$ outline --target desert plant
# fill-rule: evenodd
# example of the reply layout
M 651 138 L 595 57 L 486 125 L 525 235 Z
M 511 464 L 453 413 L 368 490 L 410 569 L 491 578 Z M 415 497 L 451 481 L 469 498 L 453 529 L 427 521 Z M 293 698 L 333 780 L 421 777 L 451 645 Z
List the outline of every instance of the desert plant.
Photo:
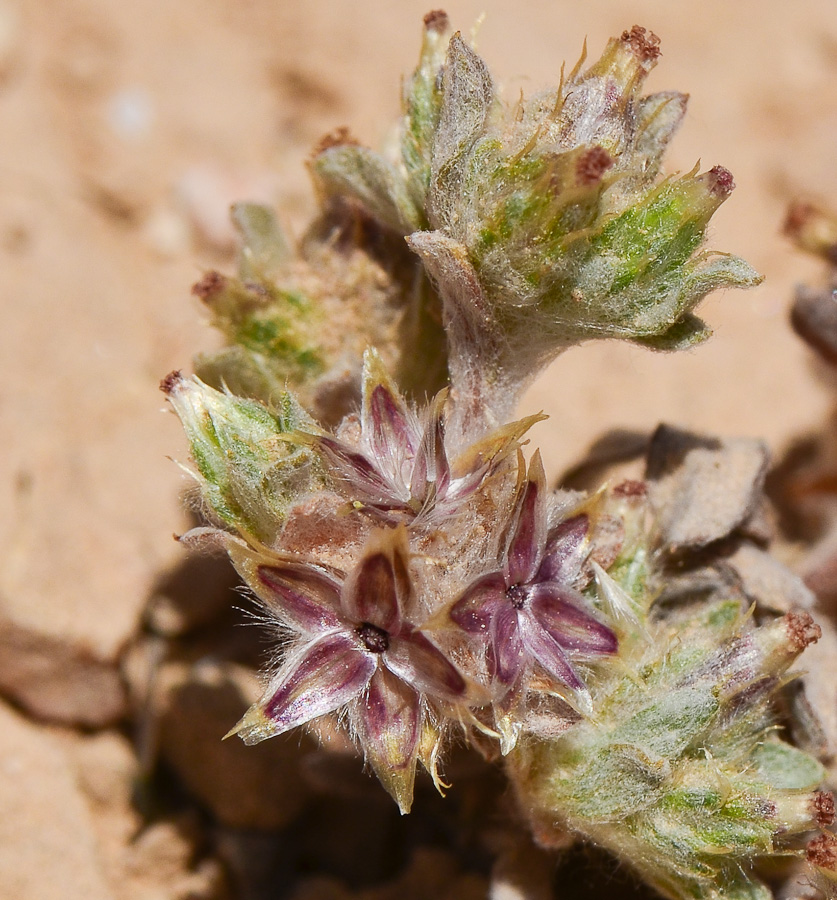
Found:
M 283 236 L 271 211 L 245 204 L 234 209 L 243 242 L 238 276 L 210 273 L 195 287 L 229 342 L 225 350 L 197 359 L 198 377 L 172 373 L 161 385 L 186 429 L 209 528 L 190 536 L 220 542 L 284 640 L 261 699 L 231 731 L 251 744 L 327 716 L 346 726 L 402 812 L 409 812 L 419 762 L 441 788 L 440 762 L 447 736 L 458 731 L 485 755 L 501 757 L 520 805 L 539 842 L 559 846 L 575 835 L 604 847 L 669 897 L 768 897 L 762 863 L 829 842 L 833 807 L 820 762 L 781 733 L 779 699 L 798 655 L 820 634 L 808 611 L 771 607 L 739 581 L 706 580 L 723 560 L 736 573 L 736 552 L 767 566 L 754 524 L 767 457 L 758 443 L 713 441 L 662 429 L 652 443 L 645 480 L 606 485 L 590 495 L 549 489 L 538 452 L 526 459 L 521 448 L 538 415 L 512 420 L 522 390 L 549 360 L 571 346 L 596 338 L 620 338 L 665 351 L 691 346 L 710 333 L 692 310 L 714 288 L 754 286 L 760 278 L 746 262 L 702 247 L 708 221 L 735 186 L 726 168 L 665 177 L 661 159 L 685 112 L 686 97 L 674 91 L 642 96 L 644 79 L 661 55 L 656 35 L 636 26 L 609 42 L 601 58 L 585 68 L 584 58 L 551 89 L 504 104 L 484 62 L 438 10 L 426 16 L 419 65 L 405 84 L 398 151 L 389 158 L 357 144 L 343 128 L 321 142 L 310 162 L 321 211 L 297 249 Z

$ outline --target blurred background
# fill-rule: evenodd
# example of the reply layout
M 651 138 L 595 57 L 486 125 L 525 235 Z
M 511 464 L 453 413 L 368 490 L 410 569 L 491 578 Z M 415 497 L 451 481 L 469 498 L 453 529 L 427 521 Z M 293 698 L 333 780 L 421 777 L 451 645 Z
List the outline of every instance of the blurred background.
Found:
M 190 615 L 154 599 L 194 590 L 171 585 L 185 554 L 170 537 L 187 526 L 182 499 L 186 478 L 170 458 L 186 459 L 186 442 L 156 387 L 161 377 L 217 342 L 190 287 L 207 268 L 232 269 L 235 242 L 226 218 L 230 202 L 245 199 L 277 204 L 287 228 L 299 235 L 313 206 L 304 160 L 319 136 L 344 123 L 371 146 L 385 141 L 399 111 L 399 79 L 416 60 L 426 2 L 242 0 L 0 0 L 0 435 L 0 895 L 17 898 L 209 897 L 225 878 L 210 866 L 199 888 L 202 831 L 192 821 L 150 839 L 136 810 L 136 748 L 156 747 L 131 712 L 153 648 L 132 663 L 139 627 L 180 636 Z M 709 247 L 742 255 L 767 277 L 756 291 L 711 296 L 700 311 L 716 331 L 710 343 L 674 357 L 613 344 L 583 347 L 556 361 L 525 399 L 526 413 L 543 409 L 551 418 L 532 432 L 553 477 L 563 471 L 608 427 L 650 430 L 660 421 L 718 434 L 763 436 L 778 457 L 793 438 L 823 426 L 831 400 L 810 366 L 808 352 L 787 326 L 787 311 L 796 283 L 824 279 L 820 265 L 794 250 L 780 232 L 788 202 L 799 197 L 837 205 L 837 10 L 831 0 L 723 0 L 474 1 L 454 0 L 445 5 L 456 28 L 476 31 L 476 45 L 509 97 L 557 80 L 562 62 L 575 63 L 585 40 L 594 59 L 611 36 L 637 23 L 661 36 L 663 55 L 647 89 L 689 92 L 689 115 L 669 154 L 669 172 L 722 164 L 733 172 L 738 188 L 712 221 Z M 225 570 L 208 587 L 219 607 L 230 602 Z M 247 818 L 226 823 L 249 834 L 263 826 Z M 244 852 L 234 840 L 225 863 Z M 176 750 L 190 766 L 188 741 Z

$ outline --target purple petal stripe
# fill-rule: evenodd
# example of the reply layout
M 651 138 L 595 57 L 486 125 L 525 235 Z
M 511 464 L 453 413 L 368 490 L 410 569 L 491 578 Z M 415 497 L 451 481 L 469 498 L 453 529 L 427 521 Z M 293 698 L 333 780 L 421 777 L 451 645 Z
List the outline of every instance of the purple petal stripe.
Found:
M 318 437 L 315 444 L 333 470 L 336 476 L 344 482 L 345 490 L 354 498 L 361 500 L 368 500 L 375 503 L 389 503 L 400 506 L 404 498 L 399 498 L 396 487 L 376 469 L 374 465 L 362 454 L 348 447 L 338 440 L 330 437 Z
M 495 572 L 480 577 L 466 589 L 450 610 L 449 614 L 452 621 L 466 632 L 474 634 L 488 631 L 492 619 L 503 606 L 509 604 L 505 594 L 507 584 L 501 572 Z
M 487 660 L 489 665 L 489 671 L 493 679 L 508 687 L 512 686 L 519 676 L 528 658 L 527 654 L 521 639 L 518 623 L 518 611 L 507 603 L 493 619 L 491 641 L 488 646 Z
M 363 411 L 364 418 L 363 429 L 368 436 L 369 444 L 376 456 L 390 457 L 395 456 L 400 459 L 406 456 L 412 456 L 415 452 L 415 442 L 409 422 L 406 409 L 401 398 L 394 394 L 383 384 L 377 384 L 368 396 L 368 402 Z
M 533 586 L 529 591 L 528 613 L 565 650 L 591 655 L 611 654 L 617 651 L 617 638 L 612 630 L 594 618 L 577 604 L 584 601 L 573 591 L 555 584 L 547 583 Z
M 339 608 L 340 585 L 332 578 L 313 567 L 302 564 L 289 563 L 281 566 L 259 565 L 256 571 L 259 584 L 251 586 L 270 607 L 274 607 L 281 617 L 291 626 L 307 634 L 331 630 L 340 627 Z
M 264 704 L 264 714 L 273 721 L 279 734 L 339 708 L 364 691 L 376 667 L 375 660 L 359 648 L 356 642 L 346 635 L 331 633 L 311 643 L 292 655 L 284 664 L 271 688 L 272 692 Z
M 376 762 L 376 771 L 381 765 L 387 768 L 401 769 L 410 765 L 415 759 L 418 740 L 421 707 L 419 693 L 383 667 L 379 667 L 371 677 L 366 695 L 359 700 L 359 713 L 360 737 L 363 748 Z
M 388 632 L 399 630 L 401 617 L 399 594 L 409 587 L 409 578 L 399 554 L 395 553 L 393 557 L 399 557 L 397 567 L 388 553 L 374 552 L 365 556 L 346 584 L 343 594 L 343 604 L 347 617 L 359 623 L 368 622 Z
M 462 676 L 458 671 L 446 658 L 421 632 L 405 627 L 401 635 L 393 640 L 383 655 L 383 660 L 386 666 L 401 679 L 432 700 L 456 701 L 464 694 L 466 685 Z
M 546 527 L 545 495 L 546 491 L 545 476 L 539 453 L 536 453 L 530 464 L 528 478 L 516 505 L 514 524 L 508 548 L 505 569 L 508 585 L 527 583 L 535 576 L 543 549 Z
M 528 610 L 522 610 L 519 616 L 520 635 L 523 643 L 530 655 L 556 680 L 565 684 L 575 691 L 585 691 L 585 686 L 571 665 L 564 651 L 555 638 L 538 623 Z
M 535 580 L 540 581 L 556 581 L 571 584 L 577 577 L 587 552 L 586 540 L 589 530 L 589 518 L 585 515 L 579 515 L 560 523 L 548 533 L 542 561 Z

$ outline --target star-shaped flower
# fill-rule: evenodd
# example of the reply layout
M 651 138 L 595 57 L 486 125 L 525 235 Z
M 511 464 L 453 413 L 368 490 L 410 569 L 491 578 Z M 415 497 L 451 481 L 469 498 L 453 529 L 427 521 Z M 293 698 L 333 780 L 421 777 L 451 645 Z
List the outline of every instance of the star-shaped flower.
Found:
M 318 717 L 345 708 L 371 766 L 404 813 L 410 810 L 419 742 L 428 704 L 455 704 L 463 698 L 466 686 L 462 675 L 406 616 L 412 605 L 414 589 L 410 573 L 406 530 L 402 527 L 373 534 L 356 569 L 346 577 L 307 563 L 263 556 L 236 544 L 230 553 L 239 572 L 272 614 L 301 637 L 271 680 L 262 698 L 251 708 L 233 731 L 249 745 L 290 730 Z
M 612 654 L 617 650 L 617 638 L 612 630 L 587 612 L 585 599 L 575 589 L 586 554 L 588 520 L 585 515 L 574 516 L 548 530 L 546 484 L 541 458 L 537 452 L 530 463 L 527 481 L 523 483 L 511 515 L 509 532 L 499 569 L 483 575 L 467 588 L 450 610 L 452 622 L 470 634 L 483 636 L 487 642 L 487 663 L 492 681 L 498 692 L 499 712 L 505 715 L 524 694 L 526 676 L 537 663 L 555 681 L 569 688 L 581 711 L 591 712 L 590 694 L 573 665 L 572 658 Z M 509 733 L 501 726 L 504 736 L 504 750 L 510 749 Z
M 351 499 L 389 524 L 434 516 L 436 521 L 459 508 L 519 445 L 519 438 L 543 415 L 530 416 L 497 429 L 450 460 L 445 432 L 445 392 L 440 393 L 431 404 L 419 413 L 409 406 L 388 375 L 378 354 L 371 349 L 365 353 L 360 428 L 355 441 L 327 434 L 316 435 L 309 438 Z

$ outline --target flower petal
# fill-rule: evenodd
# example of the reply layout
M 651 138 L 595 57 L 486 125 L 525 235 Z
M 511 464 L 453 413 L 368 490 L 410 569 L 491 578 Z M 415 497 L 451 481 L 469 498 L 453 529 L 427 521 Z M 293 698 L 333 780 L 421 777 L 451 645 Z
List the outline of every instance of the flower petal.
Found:
M 234 730 L 249 745 L 287 731 L 337 709 L 349 702 L 364 690 L 376 668 L 376 662 L 372 656 L 363 652 L 349 636 L 338 633 L 330 633 L 302 647 L 288 658 L 271 683 L 264 697 L 244 718 Z
M 342 598 L 343 609 L 350 620 L 359 623 L 369 623 L 388 632 L 399 632 L 402 613 L 411 600 L 412 586 L 409 570 L 409 551 L 406 529 L 401 527 L 377 532 L 369 539 L 362 559 L 345 583 Z
M 321 454 L 336 476 L 343 482 L 345 490 L 352 498 L 393 507 L 403 506 L 408 498 L 400 496 L 400 492 L 394 483 L 384 476 L 366 456 L 358 452 L 337 439 L 326 436 L 317 436 L 312 440 L 313 445 Z
M 500 427 L 490 432 L 487 436 L 472 444 L 453 460 L 453 475 L 456 480 L 456 492 L 458 496 L 466 496 L 476 490 L 482 482 L 486 478 L 499 466 L 501 462 L 520 446 L 520 439 L 526 431 L 536 423 L 548 418 L 542 412 Z
M 527 660 L 528 656 L 520 636 L 517 610 L 508 604 L 499 609 L 492 622 L 492 636 L 488 648 L 487 659 L 491 677 L 506 687 L 513 687 Z
M 368 415 L 369 427 L 368 438 L 370 446 L 376 456 L 394 457 L 393 466 L 407 455 L 415 452 L 414 440 L 406 415 L 406 410 L 398 403 L 400 399 L 388 391 L 384 385 L 377 384 L 370 394 Z
M 548 532 L 542 560 L 535 581 L 555 581 L 571 584 L 577 577 L 588 550 L 586 538 L 589 532 L 589 520 L 588 515 L 582 514 L 563 521 Z
M 322 568 L 277 555 L 256 552 L 242 543 L 228 541 L 227 550 L 236 569 L 248 586 L 271 612 L 285 624 L 305 634 L 312 634 L 338 628 L 340 624 L 339 611 L 340 582 Z
M 451 473 L 444 440 L 444 420 L 443 415 L 446 392 L 439 393 L 431 405 L 429 418 L 416 454 L 410 485 L 412 497 L 426 503 L 445 494 L 450 483 Z
M 506 582 L 501 572 L 494 572 L 480 577 L 467 588 L 449 611 L 450 619 L 467 633 L 475 634 L 487 631 L 493 618 L 502 606 L 509 604 L 506 595 Z
M 382 784 L 398 804 L 402 814 L 409 812 L 412 803 L 418 743 L 420 731 L 421 705 L 419 694 L 410 686 L 383 667 L 379 667 L 371 678 L 366 694 L 358 700 L 353 717 L 360 741 L 369 762 Z
M 519 616 L 520 637 L 527 651 L 552 677 L 566 685 L 576 692 L 586 692 L 584 684 L 571 665 L 563 649 L 553 635 L 543 627 L 528 610 L 522 610 Z
M 583 599 L 572 590 L 553 583 L 546 583 L 530 587 L 527 613 L 565 650 L 594 655 L 615 653 L 617 649 L 617 637 L 611 629 L 593 617 L 578 605 Z
M 534 577 L 543 549 L 546 530 L 546 513 L 545 506 L 546 480 L 539 451 L 534 454 L 530 463 L 528 478 L 519 496 L 513 516 L 513 525 L 507 552 L 505 571 L 507 583 L 511 585 L 520 584 L 530 581 Z
M 363 394 L 361 417 L 363 434 L 376 458 L 396 458 L 399 464 L 404 458 L 415 454 L 418 441 L 415 427 L 404 399 L 389 376 L 379 355 L 374 349 L 370 348 L 364 353 Z
M 255 565 L 255 578 L 245 576 L 248 584 L 269 607 L 276 610 L 284 621 L 296 629 L 309 634 L 340 628 L 339 605 L 340 584 L 324 572 L 312 566 L 299 563 L 289 563 L 280 565 Z
M 400 636 L 392 641 L 389 647 L 383 654 L 383 661 L 388 668 L 402 679 L 432 700 L 457 701 L 464 694 L 466 686 L 463 677 L 447 658 L 420 631 L 405 627 Z

